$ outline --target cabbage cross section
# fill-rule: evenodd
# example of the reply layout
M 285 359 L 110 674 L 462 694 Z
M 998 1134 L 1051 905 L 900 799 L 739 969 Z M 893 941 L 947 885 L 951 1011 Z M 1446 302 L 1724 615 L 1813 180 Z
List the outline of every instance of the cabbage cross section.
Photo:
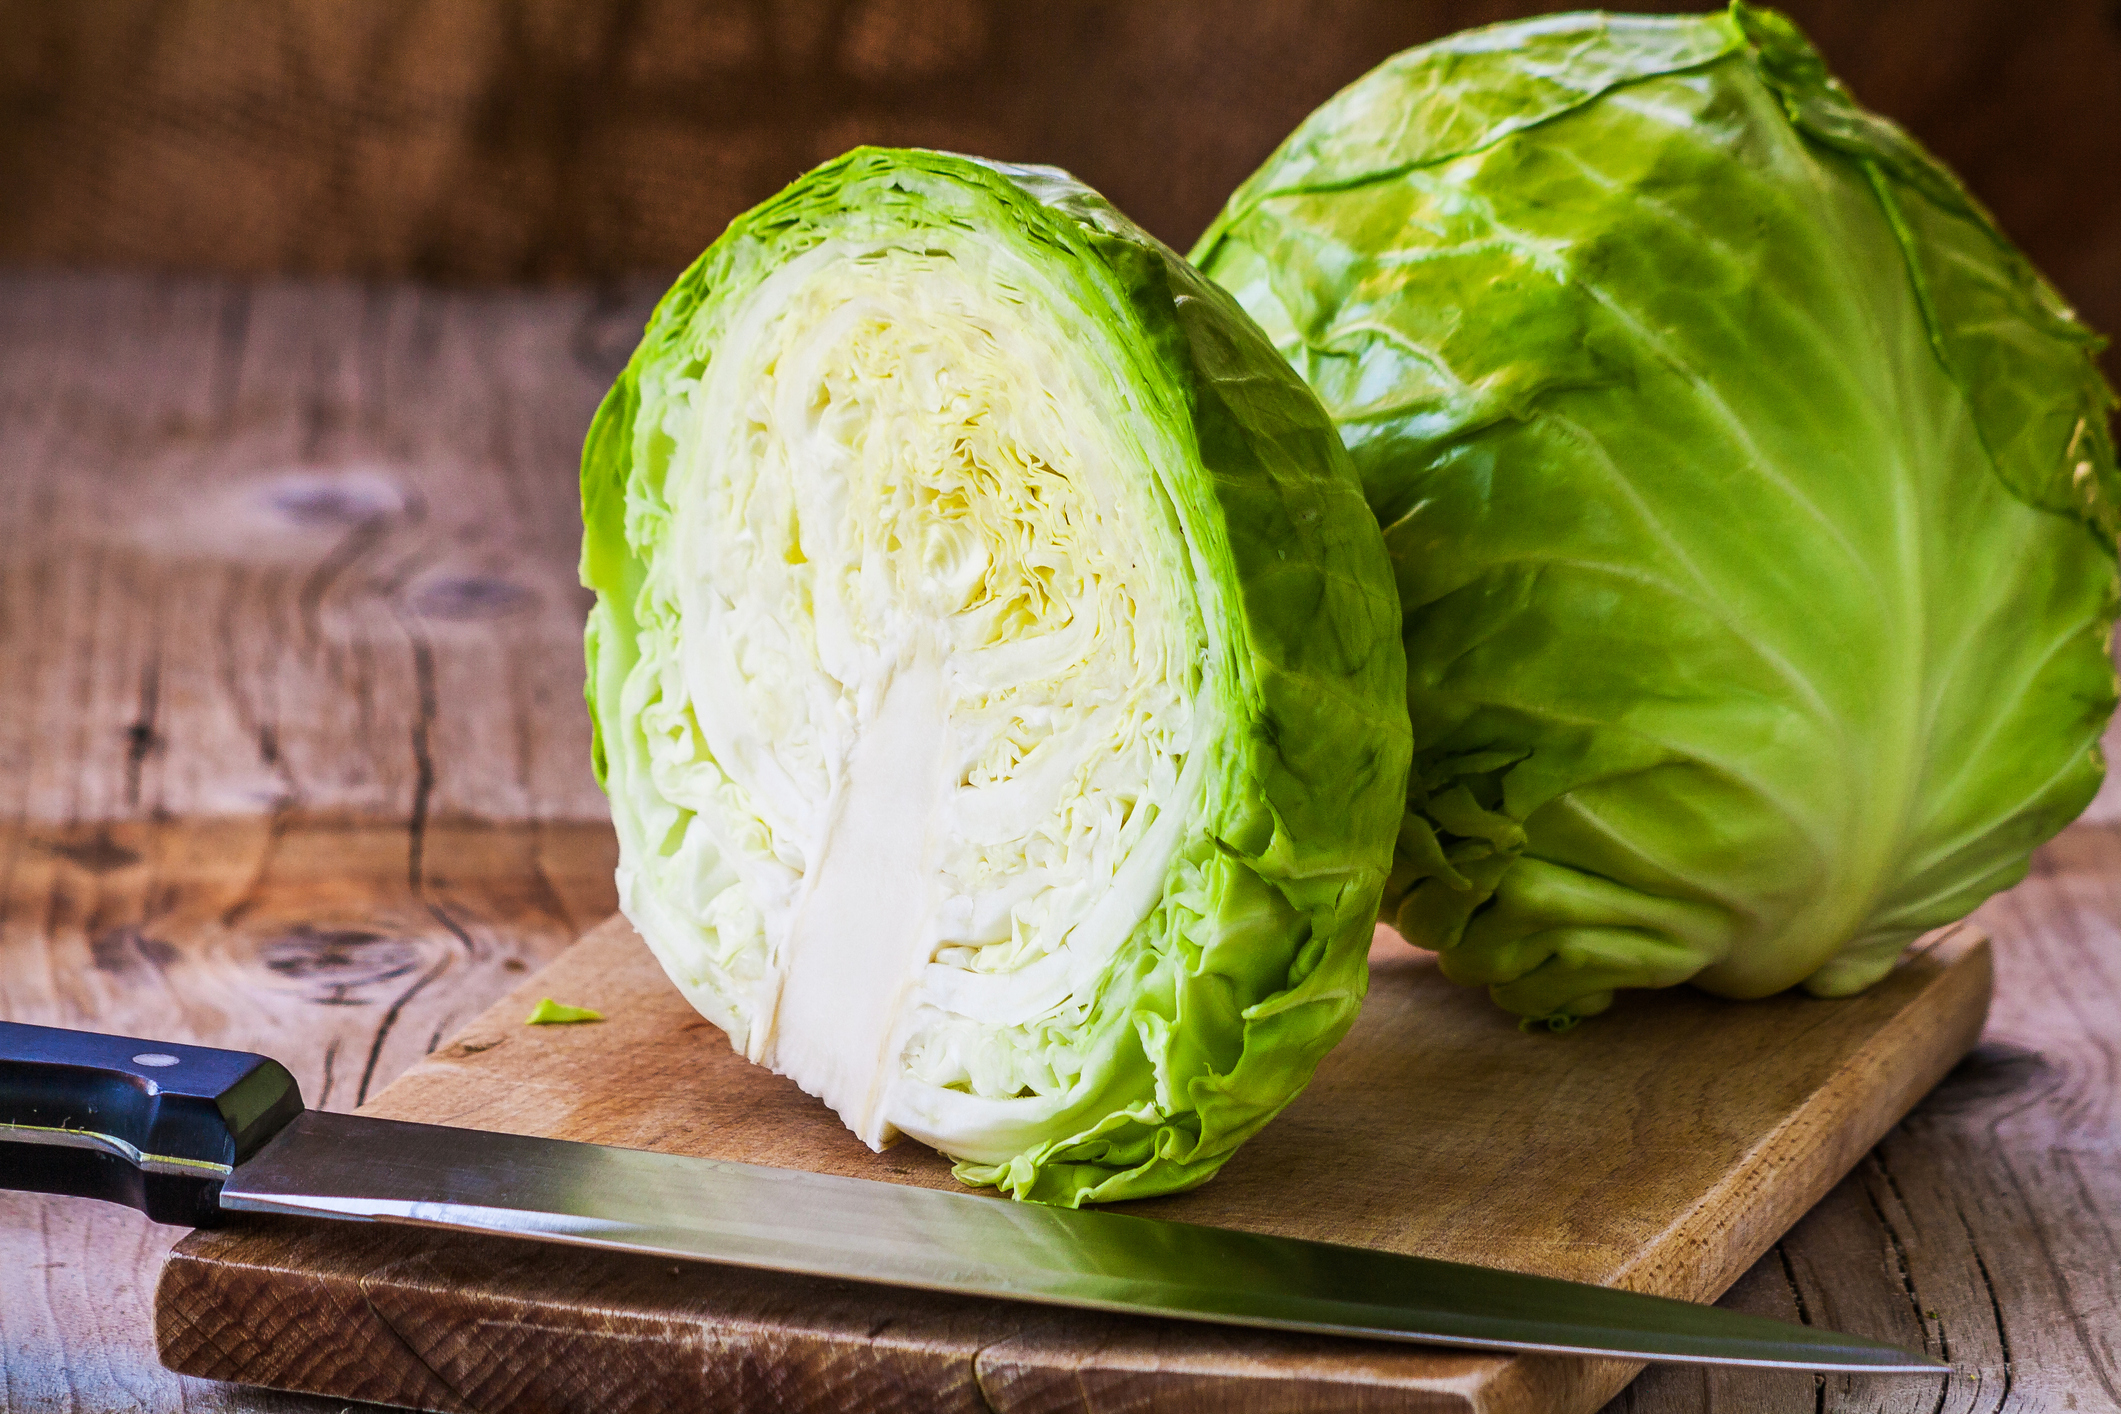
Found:
M 667 297 L 584 449 L 584 581 L 599 592 L 587 640 L 599 763 L 621 839 L 621 904 L 677 984 L 744 1054 L 820 1097 L 872 1148 L 908 1135 L 957 1158 L 961 1178 L 1060 1203 L 1143 1195 L 1197 1183 L 1294 1094 L 1354 1014 L 1408 757 L 1395 604 L 1381 540 L 1325 412 L 1232 303 L 1065 174 L 927 153 L 863 150 L 820 170 L 736 223 Z

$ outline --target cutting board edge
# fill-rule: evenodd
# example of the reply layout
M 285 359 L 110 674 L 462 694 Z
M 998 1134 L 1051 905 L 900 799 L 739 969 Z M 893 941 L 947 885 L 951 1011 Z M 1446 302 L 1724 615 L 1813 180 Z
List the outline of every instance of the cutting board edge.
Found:
M 1839 1145 L 1815 1151 L 1821 1157 L 1803 1185 L 1791 1191 L 1762 1186 L 1757 1191 L 1773 1195 L 1773 1203 L 1730 1200 L 1777 1163 L 1773 1151 L 1786 1147 L 1796 1131 L 1818 1127 L 1817 1105 L 1840 1103 L 1842 1095 L 1863 1099 L 1862 1074 L 1893 1054 L 1895 1034 L 1931 1019 L 1906 1006 L 1816 1090 L 1803 1107 L 1760 1138 L 1744 1163 L 1667 1228 L 1676 1228 L 1704 1207 L 1719 1206 L 1738 1215 L 1757 1236 L 1727 1239 L 1723 1257 L 1690 1292 L 1684 1286 L 1669 1293 L 1708 1303 L 1719 1299 L 1813 1207 L 1978 1044 L 1994 999 L 1993 945 L 1986 934 L 1964 919 L 1929 933 L 1912 945 L 1904 965 L 1918 965 L 1924 958 L 1938 965 L 1938 985 L 1950 986 L 1941 1028 L 1952 1038 L 1935 1052 L 1909 1048 L 1929 1063 L 1908 1069 L 1852 1139 L 1846 1130 Z M 1525 1409 L 1595 1410 L 1619 1394 L 1646 1367 L 1645 1362 L 1609 1360 L 1566 1361 L 1551 1357 L 1520 1355 L 1500 1358 L 1496 1375 L 1478 1391 L 1477 1410 L 1506 1414 Z M 1635 1266 L 1614 1284 L 1639 1289 L 1652 1285 Z M 1687 1243 L 1659 1245 L 1712 1252 L 1716 1245 L 1697 1233 Z M 1577 1386 L 1574 1398 L 1560 1392 L 1565 1385 Z M 1549 1365 L 1574 1365 L 1574 1369 L 1550 1370 Z
M 1761 1136 L 1745 1159 L 1686 1213 L 1675 1217 L 1666 1231 L 1676 1229 L 1705 1208 L 1721 1208 L 1753 1235 L 1728 1238 L 1727 1259 L 1692 1282 L 1681 1272 L 1669 1291 L 1695 1301 L 1716 1301 L 1808 1211 L 1838 1183 L 1979 1043 L 1994 999 L 1993 945 L 1985 933 L 1963 921 L 1933 931 L 1916 944 L 1910 963 L 1927 960 L 1937 965 L 1937 979 L 1922 993 L 1927 1007 L 1904 1007 L 1808 1097 L 1804 1105 Z M 1822 1108 L 1861 1116 L 1848 1127 L 1825 1126 L 1838 1137 L 1832 1145 L 1808 1146 L 1799 1137 L 1823 1126 Z M 1812 1170 L 1800 1185 L 1765 1185 L 1761 1180 L 1769 1173 L 1788 1174 L 1786 1155 L 1793 1150 Z M 1892 1066 L 1895 1056 L 1921 1058 L 1884 1086 L 1868 1082 Z M 1650 1270 L 1631 1266 L 1615 1284 L 1635 1288 L 1646 1286 Z M 1907 1031 L 1934 1030 L 1941 1039 L 1933 1046 L 1906 1045 Z M 1698 1231 L 1683 1247 L 1711 1250 Z M 1680 1244 L 1661 1242 L 1646 1257 L 1663 1250 Z

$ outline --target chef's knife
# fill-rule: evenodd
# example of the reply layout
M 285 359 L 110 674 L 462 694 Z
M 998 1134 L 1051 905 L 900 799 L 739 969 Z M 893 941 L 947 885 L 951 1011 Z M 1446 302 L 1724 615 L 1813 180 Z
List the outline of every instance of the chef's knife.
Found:
M 307 1110 L 287 1069 L 258 1055 L 0 1022 L 0 1187 L 95 1197 L 132 1205 L 160 1222 L 209 1226 L 238 1211 L 424 1225 L 987 1297 L 1281 1329 L 1458 1346 L 1717 1364 L 1935 1374 L 1949 1367 L 1875 1341 L 1690 1303 L 1439 1260 L 1171 1222 L 699 1158 Z

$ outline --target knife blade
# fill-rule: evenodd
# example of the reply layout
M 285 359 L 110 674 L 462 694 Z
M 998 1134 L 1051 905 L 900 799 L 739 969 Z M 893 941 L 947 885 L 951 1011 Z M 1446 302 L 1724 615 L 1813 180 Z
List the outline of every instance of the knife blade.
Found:
M 1697 1363 L 1935 1375 L 1950 1367 L 1877 1341 L 1688 1302 L 1417 1256 L 1167 1221 L 1122 1212 L 1061 1209 L 1000 1198 L 646 1151 L 307 1110 L 286 1068 L 257 1055 L 0 1022 L 0 1186 L 125 1201 L 160 1220 L 205 1225 L 247 1212 L 420 1225 L 992 1298 L 1295 1331 L 1466 1347 Z

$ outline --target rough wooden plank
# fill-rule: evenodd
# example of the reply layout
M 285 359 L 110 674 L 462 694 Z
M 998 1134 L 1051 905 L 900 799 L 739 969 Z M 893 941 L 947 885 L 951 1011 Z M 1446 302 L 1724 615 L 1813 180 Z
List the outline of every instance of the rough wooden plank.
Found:
M 0 500 L 8 546 L 0 570 L 0 817 L 53 823 L 153 816 L 355 811 L 371 817 L 600 818 L 604 806 L 589 773 L 579 654 L 586 595 L 575 582 L 578 443 L 592 411 L 646 310 L 581 293 L 511 298 L 339 285 L 239 287 L 215 282 L 0 275 L 0 432 L 8 458 Z
M 607 825 L 430 823 L 417 866 L 404 826 L 284 817 L 0 830 L 0 1015 L 37 1024 L 85 1027 L 268 1051 L 291 1066 L 313 1106 L 351 1109 L 551 955 L 610 897 L 615 845 Z
M 2121 1085 L 2121 830 L 2082 823 L 2039 852 L 2033 877 L 1977 914 L 1997 947 L 1998 990 L 1985 1041 L 1733 1290 L 1726 1303 L 1768 1314 L 1832 1325 L 1845 1321 L 1950 1360 L 1958 1369 L 1950 1380 L 1895 1383 L 1833 1379 L 1822 1384 L 1763 1372 L 1649 1372 L 1624 1395 L 1614 1414 L 1665 1414 L 1701 1410 L 1772 1414 L 1858 1408 L 1902 1414 L 2121 1410 Z
M 182 1229 L 161 1227 L 113 1205 L 0 1191 L 0 1404 L 10 1414 L 116 1414 L 147 1410 L 165 1414 L 359 1414 L 376 1406 L 350 1405 L 348 1401 L 249 1389 L 174 1375 L 159 1363 L 150 1338 L 155 1273 Z
M 545 960 L 611 905 L 615 842 L 604 824 L 430 822 L 416 874 L 406 826 L 280 817 L 197 822 L 135 822 L 66 829 L 0 828 L 0 1017 L 266 1051 L 292 1067 L 310 1104 L 347 1110 Z M 114 1205 L 0 1192 L 0 1409 L 307 1408 L 179 1380 L 153 1358 L 149 1293 L 167 1248 L 182 1234 Z
M 418 289 L 0 273 L 0 925 L 0 1016 L 271 1050 L 294 1066 L 312 1102 L 348 1109 L 611 906 L 610 839 L 585 762 L 587 725 L 580 703 L 574 461 L 582 424 L 645 314 L 645 301 L 588 292 L 497 298 Z M 148 1293 L 176 1232 L 99 1203 L 0 1193 L 0 1406 L 10 1410 L 304 1408 L 307 1402 L 179 1380 L 154 1361 Z M 526 822 L 491 831 L 479 817 Z
M 1696 1299 L 1717 1296 L 1976 1042 L 1990 995 L 1988 944 L 1963 928 L 1934 938 L 1864 997 L 1832 1002 L 1791 995 L 1739 1007 L 1687 992 L 1626 996 L 1604 1022 L 1561 1038 L 1526 1034 L 1480 995 L 1447 984 L 1434 964 L 1381 930 L 1364 1014 L 1303 1096 L 1202 1190 L 1127 1206 L 1145 1214 L 1511 1267 Z M 1052 1409 L 1065 1399 L 1100 1407 L 1593 1411 L 1635 1372 L 1626 1362 L 1464 1356 L 1375 1343 L 1317 1342 L 855 1287 L 824 1301 L 812 1283 L 632 1259 L 567 1260 L 559 1283 L 552 1254 L 420 1233 L 420 1245 L 323 1224 L 201 1232 L 178 1246 L 158 1291 L 158 1343 L 172 1368 L 218 1378 L 471 1410 L 594 1407 L 581 1391 L 642 1388 L 642 1408 L 734 1408 L 751 1370 L 774 1371 L 773 1408 L 948 1408 L 972 1376 L 991 1410 Z M 376 1116 L 561 1137 L 947 1188 L 948 1162 L 914 1143 L 873 1154 L 794 1083 L 745 1062 L 674 991 L 630 927 L 614 918 L 517 989 L 364 1107 Z M 363 1361 L 252 1335 L 261 1318 L 321 1330 L 355 1301 L 368 1313 Z M 522 1018 L 543 994 L 603 1011 L 600 1024 L 530 1028 Z M 439 1375 L 446 1395 L 409 1393 Z

